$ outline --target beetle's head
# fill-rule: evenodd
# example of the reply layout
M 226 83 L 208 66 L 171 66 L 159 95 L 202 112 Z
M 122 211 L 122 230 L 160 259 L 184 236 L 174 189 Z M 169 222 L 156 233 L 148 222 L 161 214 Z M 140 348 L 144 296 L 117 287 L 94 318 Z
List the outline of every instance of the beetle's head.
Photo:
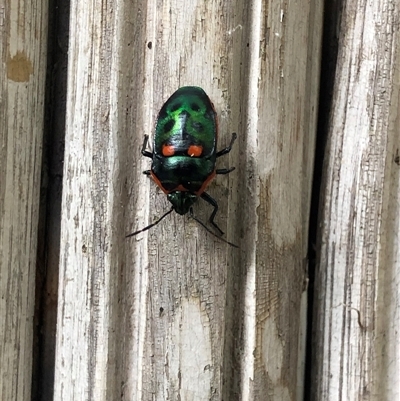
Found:
M 167 197 L 173 206 L 174 209 L 178 214 L 183 215 L 189 212 L 190 207 L 195 203 L 198 197 L 194 194 L 190 192 L 186 191 L 175 191 L 168 194 Z

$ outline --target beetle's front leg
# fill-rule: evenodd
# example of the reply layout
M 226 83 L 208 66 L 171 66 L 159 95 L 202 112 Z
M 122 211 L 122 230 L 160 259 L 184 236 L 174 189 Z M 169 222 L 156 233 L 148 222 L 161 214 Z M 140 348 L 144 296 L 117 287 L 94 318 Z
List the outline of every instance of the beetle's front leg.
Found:
M 146 150 L 149 136 L 147 135 L 145 135 L 141 151 L 142 155 L 146 157 L 153 158 L 153 153 Z
M 216 156 L 217 158 L 230 152 L 232 148 L 233 144 L 235 141 L 237 137 L 237 135 L 236 133 L 232 133 L 232 136 L 230 144 L 225 148 L 216 153 Z
M 147 145 L 148 141 L 148 135 L 145 135 L 141 151 L 142 155 L 146 157 L 153 158 L 153 153 L 146 150 Z M 148 175 L 148 176 L 151 175 L 151 171 L 150 170 L 147 170 L 143 171 L 143 174 Z
M 214 209 L 209 219 L 209 222 L 219 231 L 222 236 L 224 233 L 218 226 L 214 221 L 215 216 L 218 210 L 218 205 L 216 201 L 209 195 L 205 192 L 204 191 L 201 195 L 201 198 L 205 200 L 207 202 L 214 207 Z

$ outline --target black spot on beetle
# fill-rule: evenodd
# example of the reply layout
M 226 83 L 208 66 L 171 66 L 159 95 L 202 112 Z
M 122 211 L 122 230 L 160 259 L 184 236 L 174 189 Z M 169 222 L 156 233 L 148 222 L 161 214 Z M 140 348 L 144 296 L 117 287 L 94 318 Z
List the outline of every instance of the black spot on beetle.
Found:
M 198 112 L 200 110 L 200 106 L 198 104 L 194 103 L 193 102 L 190 106 L 193 111 Z
M 194 122 L 192 123 L 192 127 L 195 131 L 199 132 L 202 132 L 203 130 L 203 124 L 198 122 Z
M 148 49 L 152 49 L 152 43 L 150 40 L 147 44 Z
M 171 111 L 169 112 L 174 112 L 178 110 L 182 107 L 182 104 L 180 102 L 176 102 L 171 104 L 169 110 Z
M 171 119 L 165 123 L 163 129 L 165 134 L 166 133 L 167 133 L 171 131 L 175 124 L 175 121 L 172 119 Z

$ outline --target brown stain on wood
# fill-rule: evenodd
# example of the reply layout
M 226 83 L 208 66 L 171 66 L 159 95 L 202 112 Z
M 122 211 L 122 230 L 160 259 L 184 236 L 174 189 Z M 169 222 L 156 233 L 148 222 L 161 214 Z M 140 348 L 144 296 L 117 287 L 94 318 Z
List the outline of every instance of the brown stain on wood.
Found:
M 33 72 L 33 66 L 31 60 L 26 56 L 24 52 L 18 51 L 12 58 L 9 54 L 7 61 L 7 78 L 13 81 L 18 82 L 25 82 L 29 81 L 30 76 Z

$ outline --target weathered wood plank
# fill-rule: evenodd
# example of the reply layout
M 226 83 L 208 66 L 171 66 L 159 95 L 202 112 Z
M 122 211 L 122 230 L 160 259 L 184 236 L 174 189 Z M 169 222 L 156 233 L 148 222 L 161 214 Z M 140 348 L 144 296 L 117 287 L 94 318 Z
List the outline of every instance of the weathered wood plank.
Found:
M 243 360 L 243 367 L 246 367 L 254 352 L 254 385 L 249 379 L 248 392 L 244 391 L 242 397 L 247 400 L 262 400 L 303 399 L 305 321 L 306 311 L 308 226 L 318 93 L 322 7 L 321 2 L 291 2 L 282 7 L 281 3 L 269 1 L 267 10 L 262 7 L 254 11 L 254 21 L 260 15 L 264 15 L 258 36 L 255 29 L 252 45 L 253 51 L 260 42 L 260 53 L 254 52 L 251 59 L 248 111 L 248 121 L 251 127 L 248 133 L 246 171 L 245 178 L 251 191 L 244 202 L 252 219 L 245 223 L 249 227 L 250 237 L 245 247 L 247 276 L 254 275 L 253 282 L 245 292 L 254 315 L 254 329 L 249 320 L 246 334 L 255 329 L 255 345 L 247 344 L 247 360 Z M 243 389 L 246 385 L 246 379 L 242 375 Z
M 45 0 L 36 2 L 20 0 L 0 3 L 0 52 L 2 61 L 0 65 L 0 400 L 31 401 L 33 320 L 39 197 L 44 107 L 44 87 L 46 63 L 47 17 L 48 2 Z
M 342 11 L 339 41 L 339 50 L 328 143 L 325 162 L 320 226 L 319 263 L 316 281 L 315 337 L 313 390 L 315 400 L 394 400 L 400 397 L 399 375 L 400 357 L 398 343 L 399 321 L 399 231 L 399 183 L 400 171 L 397 158 L 400 142 L 400 132 L 398 120 L 399 102 L 399 43 L 398 28 L 399 2 L 378 0 L 371 2 L 348 1 Z
M 188 2 L 106 3 L 94 0 L 86 2 L 72 2 L 71 29 L 67 128 L 61 242 L 60 279 L 55 399 L 72 400 L 213 400 L 302 398 L 304 321 L 299 320 L 305 306 L 307 229 L 314 143 L 321 22 L 320 1 L 282 5 L 277 2 Z M 239 252 L 209 235 L 193 221 L 175 214 L 147 233 L 126 241 L 124 235 L 144 226 L 169 208 L 165 196 L 141 173 L 150 163 L 138 154 L 144 134 L 151 133 L 157 111 L 172 92 L 183 85 L 197 85 L 204 88 L 213 101 L 219 115 L 221 147 L 228 143 L 232 131 L 240 135 L 230 155 L 219 161 L 221 167 L 236 166 L 235 172 L 212 183 L 208 190 L 219 202 L 218 222 L 229 240 L 241 244 Z M 210 211 L 200 200 L 195 208 L 196 215 L 206 222 Z

